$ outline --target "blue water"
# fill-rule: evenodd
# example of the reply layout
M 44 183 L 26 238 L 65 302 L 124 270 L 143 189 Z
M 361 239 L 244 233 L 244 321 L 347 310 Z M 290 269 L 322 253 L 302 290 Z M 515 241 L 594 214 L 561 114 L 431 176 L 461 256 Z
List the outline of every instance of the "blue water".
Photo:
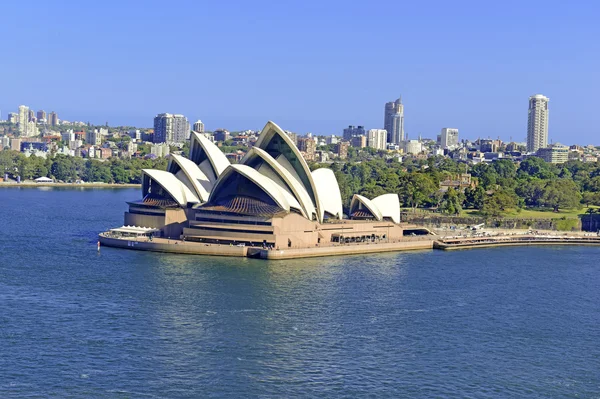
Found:
M 107 248 L 96 251 L 96 233 L 121 224 L 126 200 L 138 199 L 138 190 L 0 189 L 0 398 L 141 398 L 254 397 L 269 398 L 318 397 L 454 397 L 458 398 L 537 397 L 600 397 L 600 247 L 521 247 L 452 252 L 435 251 L 268 262 L 255 260 L 149 253 Z

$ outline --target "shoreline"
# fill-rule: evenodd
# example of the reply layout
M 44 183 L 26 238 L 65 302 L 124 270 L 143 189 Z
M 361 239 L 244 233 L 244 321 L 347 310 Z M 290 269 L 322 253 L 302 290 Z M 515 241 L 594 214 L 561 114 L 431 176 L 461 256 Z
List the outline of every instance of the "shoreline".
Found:
M 37 187 L 50 187 L 73 188 L 140 188 L 142 184 L 128 184 L 106 183 L 47 183 L 25 182 L 20 183 L 12 182 L 0 182 L 0 188 L 4 187 L 9 188 L 15 188 L 24 187 L 28 188 Z

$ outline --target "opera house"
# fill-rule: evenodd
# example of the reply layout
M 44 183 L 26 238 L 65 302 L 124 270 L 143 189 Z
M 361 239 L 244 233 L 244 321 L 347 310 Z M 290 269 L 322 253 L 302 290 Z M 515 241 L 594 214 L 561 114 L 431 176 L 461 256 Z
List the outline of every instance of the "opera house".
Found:
M 146 241 L 158 243 L 167 239 L 189 246 L 201 242 L 204 246 L 261 248 L 271 250 L 320 248 L 359 243 L 389 243 L 402 241 L 403 236 L 427 233 L 421 229 L 400 224 L 400 202 L 397 194 L 387 194 L 371 199 L 354 194 L 346 217 L 343 212 L 342 201 L 336 177 L 331 169 L 321 168 L 312 171 L 296 146 L 287 134 L 273 122 L 268 122 L 254 145 L 238 164 L 231 164 L 218 147 L 203 135 L 193 132 L 191 137 L 189 158 L 171 154 L 167 171 L 143 170 L 142 200 L 128 203 L 129 209 L 124 216 L 124 226 L 100 235 L 101 242 L 111 246 L 124 246 L 117 238 L 128 236 L 128 241 L 133 240 L 131 232 L 135 230 L 138 243 Z M 153 249 L 144 244 L 143 249 Z

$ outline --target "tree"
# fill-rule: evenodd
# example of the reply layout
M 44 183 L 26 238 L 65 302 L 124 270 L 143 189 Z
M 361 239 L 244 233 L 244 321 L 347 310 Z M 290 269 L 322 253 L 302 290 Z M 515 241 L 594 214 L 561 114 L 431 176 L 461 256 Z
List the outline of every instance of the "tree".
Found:
M 403 199 L 404 203 L 413 208 L 415 213 L 417 207 L 437 191 L 438 187 L 431 178 L 427 174 L 416 172 L 405 175 L 401 180 L 400 195 Z
M 482 213 L 487 216 L 493 217 L 497 217 L 501 215 L 508 210 L 516 208 L 518 203 L 516 195 L 508 190 L 496 190 L 493 194 L 486 196 L 482 209 Z
M 477 209 L 481 210 L 484 204 L 485 195 L 485 190 L 480 186 L 476 186 L 475 188 L 467 187 L 464 192 L 465 197 L 464 207 L 469 208 Z
M 587 191 L 582 194 L 582 201 L 580 201 L 588 207 L 592 205 L 600 206 L 600 192 L 591 192 Z
M 544 192 L 544 188 L 548 181 L 535 178 L 529 178 L 520 182 L 515 189 L 516 194 L 523 199 L 526 205 L 531 206 L 541 206 L 541 200 Z
M 544 187 L 541 202 L 543 206 L 553 207 L 554 212 L 558 212 L 560 208 L 576 208 L 580 206 L 580 202 L 582 198 L 577 186 L 572 180 L 566 179 L 561 179 L 557 180 L 550 180 Z
M 461 214 L 462 209 L 461 203 L 462 204 L 464 197 L 462 193 L 458 192 L 453 188 L 449 188 L 444 195 L 441 203 L 439 209 L 441 212 L 453 215 Z
M 542 159 L 538 157 L 529 157 L 522 161 L 519 167 L 519 171 L 521 175 L 528 175 L 532 177 L 536 177 L 542 179 L 551 179 L 557 176 L 553 171 L 551 165 L 547 163 Z

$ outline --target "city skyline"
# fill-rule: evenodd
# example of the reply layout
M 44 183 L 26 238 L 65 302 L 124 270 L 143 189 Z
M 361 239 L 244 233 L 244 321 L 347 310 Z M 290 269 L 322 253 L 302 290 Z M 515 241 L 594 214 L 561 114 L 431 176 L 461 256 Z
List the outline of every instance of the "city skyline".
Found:
M 542 11 L 534 4 L 485 4 L 466 2 L 464 7 L 438 2 L 426 5 L 387 2 L 381 7 L 352 4 L 306 2 L 301 4 L 240 4 L 233 8 L 219 4 L 181 3 L 182 16 L 202 15 L 203 30 L 214 32 L 210 37 L 199 33 L 192 18 L 166 22 L 160 31 L 149 29 L 146 22 L 162 18 L 162 7 L 142 7 L 111 1 L 76 9 L 67 3 L 55 4 L 33 1 L 24 6 L 13 2 L 4 5 L 5 15 L 17 15 L 31 8 L 31 23 L 23 24 L 11 17 L 0 27 L 0 34 L 33 43 L 41 37 L 52 37 L 53 45 L 27 52 L 15 41 L 7 41 L 5 51 L 16 56 L 2 66 L 3 92 L 0 103 L 4 115 L 21 103 L 34 109 L 55 110 L 59 115 L 96 124 L 151 126 L 153 115 L 169 110 L 185 115 L 191 120 L 202 119 L 210 130 L 221 126 L 232 130 L 259 129 L 265 119 L 274 119 L 292 131 L 339 135 L 348 124 L 361 124 L 368 128 L 382 128 L 381 104 L 402 94 L 406 107 L 405 132 L 411 137 L 433 137 L 445 126 L 456 126 L 465 138 L 489 137 L 524 142 L 528 124 L 523 109 L 530 94 L 541 93 L 553 99 L 550 137 L 554 142 L 596 142 L 600 117 L 595 111 L 598 100 L 577 101 L 600 88 L 600 81 L 595 77 L 600 63 L 598 44 L 590 38 L 598 37 L 600 30 L 593 17 L 600 8 L 595 2 L 583 2 L 576 8 L 566 10 L 557 3 L 546 4 Z M 403 31 L 411 33 L 402 41 L 402 51 L 389 51 L 398 44 L 393 22 L 398 14 L 403 15 Z M 165 44 L 182 57 L 160 57 L 156 50 Z M 543 30 L 545 39 L 534 44 L 525 38 Z M 232 112 L 231 102 L 243 103 Z M 448 20 L 453 21 L 453 30 L 446 29 Z M 374 63 L 384 53 L 385 63 Z M 42 73 L 47 79 L 34 79 Z M 160 91 L 160 84 L 170 89 Z

